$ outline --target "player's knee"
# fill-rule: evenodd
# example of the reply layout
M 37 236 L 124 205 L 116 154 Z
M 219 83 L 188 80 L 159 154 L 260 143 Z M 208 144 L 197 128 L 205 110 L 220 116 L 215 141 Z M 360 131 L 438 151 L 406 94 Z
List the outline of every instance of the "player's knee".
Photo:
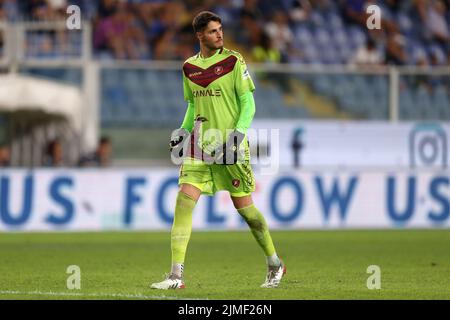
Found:
M 249 195 L 242 197 L 231 197 L 234 207 L 238 210 L 251 206 L 253 204 L 252 197 Z
M 180 188 L 179 192 L 183 193 L 188 197 L 192 199 L 193 201 L 197 202 L 198 198 L 200 197 L 201 191 L 201 190 L 189 184 L 182 184 Z

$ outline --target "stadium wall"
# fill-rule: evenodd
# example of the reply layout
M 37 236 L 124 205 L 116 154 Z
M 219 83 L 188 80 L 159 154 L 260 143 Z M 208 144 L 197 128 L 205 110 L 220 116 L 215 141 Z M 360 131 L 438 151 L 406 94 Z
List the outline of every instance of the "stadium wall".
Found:
M 327 170 L 318 171 L 305 169 L 294 171 L 282 171 L 274 175 L 257 175 L 257 189 L 253 196 L 256 204 L 265 215 L 272 229 L 305 229 L 378 228 L 450 228 L 450 176 L 448 171 L 399 170 L 361 170 L 357 171 Z M 177 169 L 151 168 L 153 169 L 81 170 L 49 170 L 45 169 L 29 170 L 2 170 L 0 174 L 0 231 L 76 231 L 127 230 L 170 230 L 177 189 Z M 213 197 L 202 197 L 194 212 L 193 228 L 199 230 L 234 230 L 247 228 L 234 209 L 227 193 L 221 192 Z
M 260 162 L 265 163 L 278 161 L 281 167 L 294 167 L 297 157 L 298 167 L 310 167 L 371 168 L 448 168 L 450 156 L 450 123 L 442 121 L 406 121 L 398 122 L 376 121 L 334 121 L 312 120 L 303 121 L 295 120 L 266 120 L 258 119 L 253 122 L 250 132 L 250 145 L 254 147 L 258 144 L 265 150 L 271 149 L 274 157 L 269 153 L 260 155 Z M 277 128 L 277 139 L 270 138 L 270 132 L 266 128 Z M 297 149 L 293 148 L 293 143 L 297 143 Z

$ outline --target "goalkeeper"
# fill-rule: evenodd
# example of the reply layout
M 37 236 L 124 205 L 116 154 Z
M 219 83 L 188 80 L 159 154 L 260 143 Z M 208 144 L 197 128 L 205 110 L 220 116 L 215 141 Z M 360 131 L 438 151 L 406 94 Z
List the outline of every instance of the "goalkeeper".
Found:
M 200 194 L 212 195 L 220 190 L 227 190 L 230 194 L 234 206 L 247 223 L 257 242 L 264 252 L 267 263 L 267 273 L 265 281 L 261 286 L 267 288 L 277 287 L 286 270 L 284 265 L 277 255 L 264 217 L 253 204 L 251 194 L 255 189 L 255 181 L 250 162 L 250 154 L 246 134 L 255 113 L 255 105 L 253 97 L 254 85 L 242 56 L 238 53 L 223 47 L 223 32 L 220 17 L 209 11 L 203 11 L 193 19 L 193 28 L 200 44 L 200 52 L 184 62 L 183 69 L 184 98 L 189 103 L 181 128 L 175 131 L 170 144 L 173 158 L 183 157 L 178 181 L 180 188 L 177 196 L 174 220 L 171 233 L 172 267 L 170 274 L 164 281 L 150 285 L 155 289 L 175 289 L 184 288 L 183 273 L 185 256 L 192 227 L 192 213 Z

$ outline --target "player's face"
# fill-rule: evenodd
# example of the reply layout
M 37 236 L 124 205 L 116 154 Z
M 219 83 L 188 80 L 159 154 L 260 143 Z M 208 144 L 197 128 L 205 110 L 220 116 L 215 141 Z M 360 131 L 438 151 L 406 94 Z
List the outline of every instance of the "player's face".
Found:
M 203 31 L 204 32 L 199 33 L 199 39 L 201 43 L 209 49 L 218 49 L 223 47 L 223 31 L 221 23 L 214 21 L 210 21 L 207 26 Z

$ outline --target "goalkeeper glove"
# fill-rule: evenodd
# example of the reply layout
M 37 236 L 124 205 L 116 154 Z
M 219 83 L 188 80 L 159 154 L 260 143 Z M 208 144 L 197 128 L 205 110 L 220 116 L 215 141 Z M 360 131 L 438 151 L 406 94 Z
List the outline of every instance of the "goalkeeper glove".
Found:
M 224 164 L 228 165 L 235 164 L 240 160 L 244 159 L 243 158 L 239 151 L 239 147 L 246 135 L 236 130 L 234 130 L 229 136 L 226 142 L 220 147 L 218 149 L 215 153 L 215 162 L 219 164 Z
M 170 144 L 169 142 L 170 151 L 174 157 L 178 158 L 179 157 L 183 157 L 183 152 L 184 142 L 190 138 L 190 134 L 187 130 L 183 128 L 180 128 L 173 131 L 171 137 Z

